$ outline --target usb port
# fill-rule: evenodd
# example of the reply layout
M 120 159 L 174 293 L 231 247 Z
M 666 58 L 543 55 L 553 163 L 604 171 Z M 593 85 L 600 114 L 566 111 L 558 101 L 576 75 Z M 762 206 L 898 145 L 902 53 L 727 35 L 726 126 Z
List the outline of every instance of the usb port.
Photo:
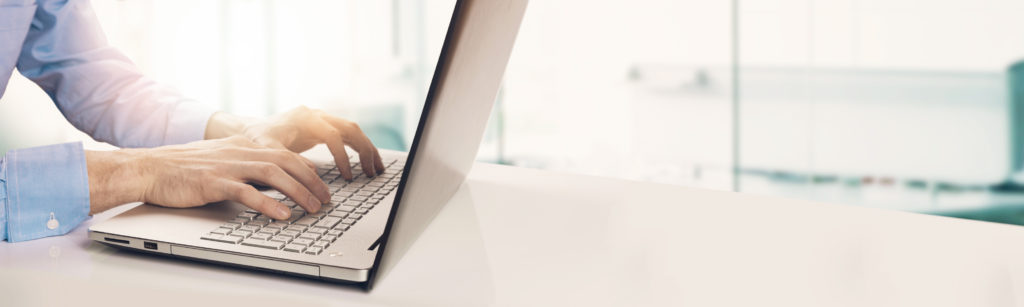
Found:
M 144 248 L 153 250 L 157 250 L 157 243 L 153 242 L 144 242 Z

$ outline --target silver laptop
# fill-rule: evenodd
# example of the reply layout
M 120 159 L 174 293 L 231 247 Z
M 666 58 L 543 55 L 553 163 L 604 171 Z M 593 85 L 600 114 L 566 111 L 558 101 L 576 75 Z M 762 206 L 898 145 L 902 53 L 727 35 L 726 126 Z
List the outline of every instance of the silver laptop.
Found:
M 330 158 L 310 157 L 318 163 L 319 173 L 332 191 L 332 202 L 316 214 L 308 214 L 279 192 L 271 190 L 263 192 L 295 208 L 290 220 L 272 220 L 238 203 L 222 202 L 192 209 L 172 209 L 149 205 L 141 205 L 89 228 L 89 239 L 116 247 L 301 276 L 334 282 L 355 284 L 370 290 L 378 275 L 383 275 L 398 261 L 463 182 L 474 160 L 525 10 L 527 0 L 458 0 L 456 4 L 409 154 L 385 151 L 381 154 L 388 168 L 384 175 L 368 178 L 363 175 L 349 182 L 341 178 Z M 352 167 L 358 170 L 359 164 L 353 159 Z

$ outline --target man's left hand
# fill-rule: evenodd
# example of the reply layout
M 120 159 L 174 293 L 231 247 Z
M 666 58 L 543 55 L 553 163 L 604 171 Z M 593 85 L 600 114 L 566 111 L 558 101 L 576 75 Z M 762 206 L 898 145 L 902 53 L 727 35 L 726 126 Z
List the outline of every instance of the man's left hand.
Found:
M 345 146 L 352 148 L 359 156 L 365 175 L 372 177 L 384 172 L 385 168 L 377 149 L 356 123 L 327 114 L 322 111 L 301 106 L 287 112 L 262 120 L 249 119 L 221 112 L 215 113 L 210 119 L 205 135 L 206 139 L 215 139 L 239 135 L 243 136 L 258 144 L 272 148 L 285 149 L 299 153 L 307 150 L 318 144 L 325 143 L 332 154 L 344 179 L 352 180 L 353 176 Z

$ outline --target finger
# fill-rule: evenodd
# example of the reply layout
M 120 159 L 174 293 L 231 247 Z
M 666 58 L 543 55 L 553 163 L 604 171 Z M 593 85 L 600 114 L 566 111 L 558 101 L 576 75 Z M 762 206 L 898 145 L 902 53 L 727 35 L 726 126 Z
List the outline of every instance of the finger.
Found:
M 337 166 L 342 175 L 345 180 L 352 180 L 353 176 L 349 162 L 349 157 L 347 153 L 343 142 L 337 135 L 336 129 L 333 137 L 329 136 L 326 136 L 322 138 L 333 156 Z
M 235 201 L 260 212 L 269 217 L 278 220 L 287 220 L 290 216 L 290 209 L 283 204 L 272 199 L 249 185 L 224 179 L 222 191 L 224 192 L 223 198 Z
M 375 157 L 374 164 L 376 168 L 377 172 L 378 175 L 384 173 L 386 168 L 380 155 L 378 150 L 374 147 L 374 155 Z
M 347 145 L 353 148 L 359 155 L 364 174 L 370 177 L 377 175 L 375 171 L 378 157 L 376 154 L 376 149 L 357 124 L 337 118 L 331 117 L 326 117 L 327 120 L 341 132 L 340 137 L 348 141 Z
M 247 162 L 237 164 L 238 169 L 235 171 L 242 175 L 242 179 L 250 181 L 255 181 L 273 187 L 286 195 L 302 207 L 309 212 L 317 212 L 321 207 L 321 203 L 316 196 L 294 178 L 286 173 L 285 171 L 275 164 L 266 162 Z
M 373 177 L 378 174 L 375 170 L 375 163 L 376 158 L 375 154 L 375 150 L 371 144 L 368 148 L 366 145 L 363 145 L 361 150 L 357 150 L 359 154 L 360 158 L 360 162 L 362 166 L 364 174 L 369 177 Z
M 318 198 L 321 204 L 330 202 L 330 194 L 327 186 L 316 172 L 316 168 L 303 167 L 309 160 L 296 153 L 286 150 L 275 150 L 265 149 L 254 152 L 257 156 L 255 160 L 270 162 L 277 165 L 302 184 Z

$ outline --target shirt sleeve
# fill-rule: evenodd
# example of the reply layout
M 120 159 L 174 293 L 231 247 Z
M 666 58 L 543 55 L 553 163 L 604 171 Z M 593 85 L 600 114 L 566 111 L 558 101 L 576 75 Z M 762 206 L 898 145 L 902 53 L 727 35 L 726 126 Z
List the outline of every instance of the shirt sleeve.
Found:
M 51 98 L 65 117 L 77 128 L 96 139 L 122 147 L 149 147 L 190 142 L 203 139 L 207 122 L 214 111 L 143 75 L 127 57 L 108 44 L 89 1 L 81 0 L 60 1 L 40 0 L 16 66 L 20 73 L 40 86 Z
M 9 151 L 0 161 L 0 235 L 9 242 L 17 242 L 58 235 L 66 234 L 88 218 L 90 202 L 87 172 L 84 153 L 81 143 L 77 142 Z

